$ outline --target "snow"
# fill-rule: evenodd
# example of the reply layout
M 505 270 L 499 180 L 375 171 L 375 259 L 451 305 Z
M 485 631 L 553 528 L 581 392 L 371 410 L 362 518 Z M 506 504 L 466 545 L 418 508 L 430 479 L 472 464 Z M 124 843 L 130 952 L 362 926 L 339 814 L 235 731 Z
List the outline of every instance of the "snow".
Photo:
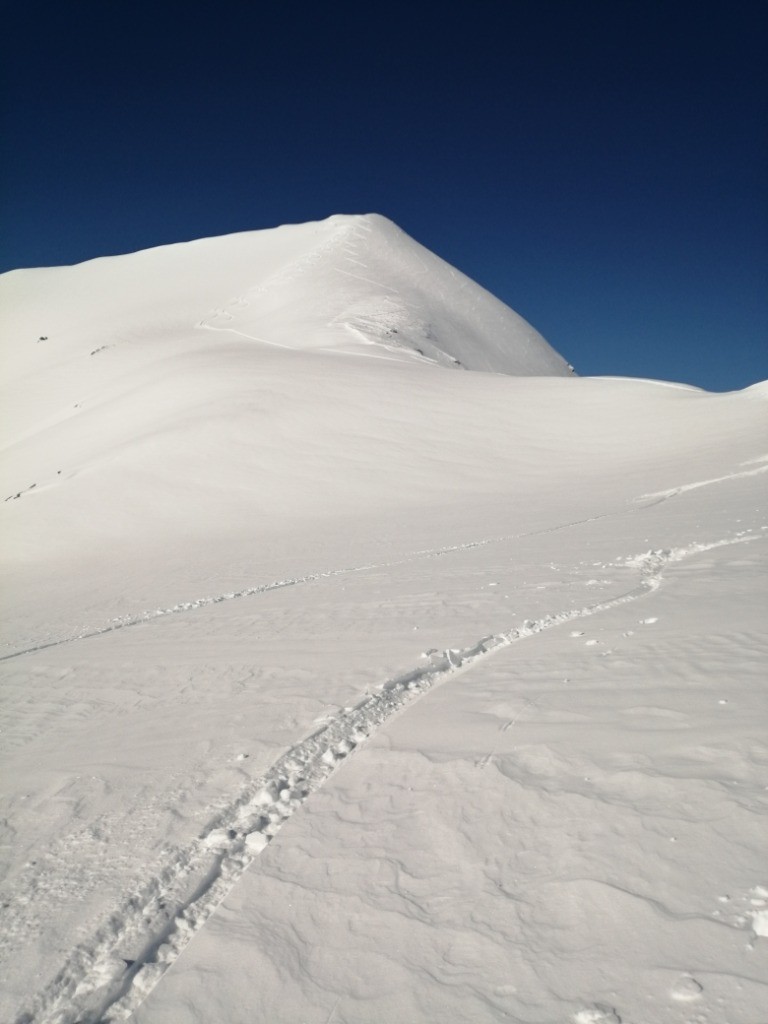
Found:
M 207 1022 L 563 1021 L 578 1024 L 753 1024 L 762 1014 L 768 883 L 765 861 L 766 484 L 768 441 L 765 385 L 723 395 L 626 379 L 578 379 L 531 326 L 381 217 L 366 215 L 212 239 L 64 268 L 15 272 L 0 278 L 5 391 L 3 648 L 0 1018 L 18 1023 Z

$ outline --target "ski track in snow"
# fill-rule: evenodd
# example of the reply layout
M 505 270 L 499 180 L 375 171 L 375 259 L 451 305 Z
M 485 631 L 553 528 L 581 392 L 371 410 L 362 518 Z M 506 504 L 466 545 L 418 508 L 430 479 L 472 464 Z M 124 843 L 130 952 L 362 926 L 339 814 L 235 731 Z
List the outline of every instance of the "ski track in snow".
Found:
M 45 641 L 21 650 L 0 656 L 0 662 L 12 659 L 43 650 L 88 639 L 108 633 L 147 623 L 159 618 L 191 611 L 210 605 L 253 596 L 288 587 L 301 585 L 328 578 L 376 569 L 389 568 L 408 563 L 418 558 L 435 557 L 453 552 L 468 550 L 499 541 L 504 538 L 489 538 L 463 544 L 416 552 L 399 560 L 325 570 L 212 596 L 207 596 L 184 602 L 166 608 L 156 609 L 112 620 L 106 625 L 89 629 L 72 636 Z
M 0 656 L 0 662 L 5 661 L 51 648 L 93 638 L 112 632 L 151 622 L 162 617 L 193 611 L 205 606 L 258 595 L 275 590 L 309 583 L 333 577 L 409 564 L 421 558 L 432 558 L 494 544 L 545 534 L 552 533 L 608 518 L 634 513 L 666 499 L 666 495 L 649 504 L 635 508 L 631 507 L 537 530 L 514 535 L 479 539 L 461 544 L 413 552 L 399 559 L 385 562 L 323 570 L 298 577 L 289 578 L 222 594 L 202 597 L 164 608 L 145 611 L 134 616 L 126 616 L 112 620 L 104 626 L 89 628 L 71 636 L 44 641 L 14 652 Z
M 660 499 L 664 500 L 677 495 L 737 478 L 756 476 L 763 473 L 768 472 L 768 465 L 761 465 L 756 468 L 737 472 L 714 478 L 682 485 L 662 491 L 645 494 L 636 500 L 640 501 L 645 500 Z M 762 456 L 748 461 L 751 463 L 766 462 L 768 456 Z
M 456 545 L 413 552 L 397 560 L 324 570 L 302 576 L 285 579 L 213 596 L 207 596 L 180 603 L 163 609 L 156 609 L 112 620 L 104 626 L 87 629 L 72 636 L 41 642 L 27 648 L 0 656 L 0 662 L 9 660 L 39 651 L 92 638 L 112 632 L 151 622 L 159 618 L 191 611 L 213 604 L 254 596 L 275 590 L 309 583 L 333 577 L 409 564 L 421 558 L 432 558 L 498 543 L 554 532 L 611 517 L 636 512 L 637 508 L 628 508 L 615 512 L 605 513 L 580 520 L 521 534 L 491 538 L 485 538 Z
M 164 869 L 131 895 L 90 940 L 74 949 L 63 969 L 16 1020 L 16 1024 L 110 1024 L 128 1019 L 238 881 L 242 874 L 288 820 L 362 742 L 371 737 L 392 716 L 453 675 L 515 643 L 556 626 L 628 604 L 660 588 L 664 567 L 702 552 L 759 539 L 759 534 L 742 534 L 711 542 L 642 554 L 617 561 L 614 565 L 639 573 L 639 582 L 625 593 L 602 602 L 525 621 L 521 627 L 481 638 L 469 647 L 424 653 L 425 664 L 383 683 L 283 754 L 263 776 L 249 783 L 225 809 L 219 810 L 199 836 L 186 846 L 171 850 Z
M 100 627 L 88 628 L 74 635 L 36 643 L 20 650 L 0 655 L 0 662 L 14 659 L 25 655 L 147 623 L 162 617 L 193 611 L 205 606 L 258 595 L 282 588 L 301 585 L 332 577 L 404 565 L 421 558 L 435 557 L 489 545 L 523 539 L 534 536 L 557 532 L 589 523 L 642 511 L 689 491 L 714 484 L 768 472 L 768 465 L 761 465 L 757 468 L 738 471 L 714 479 L 690 483 L 663 491 L 646 494 L 634 499 L 635 503 L 621 509 L 525 533 L 481 539 L 461 544 L 413 552 L 398 560 L 325 570 L 212 596 L 205 596 L 164 608 L 145 611 L 136 615 L 117 618 Z M 750 461 L 750 463 L 765 461 L 768 455 Z

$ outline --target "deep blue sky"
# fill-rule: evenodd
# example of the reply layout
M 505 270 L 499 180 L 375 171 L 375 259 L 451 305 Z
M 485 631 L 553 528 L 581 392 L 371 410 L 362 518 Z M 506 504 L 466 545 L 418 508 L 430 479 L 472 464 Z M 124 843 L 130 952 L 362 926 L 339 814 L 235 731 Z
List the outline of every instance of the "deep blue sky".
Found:
M 334 212 L 380 212 L 502 298 L 535 325 L 582 373 L 650 376 L 726 391 L 768 377 L 768 267 L 766 102 L 767 4 L 737 2 L 525 2 L 392 6 L 249 3 L 39 3 L 31 0 L 4 15 L 4 93 L 0 269 L 67 263 L 198 237 L 323 218 Z

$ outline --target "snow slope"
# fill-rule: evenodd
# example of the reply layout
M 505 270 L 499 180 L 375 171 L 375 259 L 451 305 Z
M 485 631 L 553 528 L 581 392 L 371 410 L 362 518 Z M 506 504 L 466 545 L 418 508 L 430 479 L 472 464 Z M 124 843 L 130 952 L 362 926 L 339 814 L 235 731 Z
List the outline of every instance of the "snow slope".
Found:
M 205 348 L 213 341 L 204 335 L 192 342 L 192 330 L 213 331 L 221 344 L 237 336 L 284 349 L 354 351 L 393 358 L 419 355 L 446 365 L 524 375 L 569 373 L 567 364 L 530 325 L 491 294 L 413 240 L 384 216 L 336 216 L 321 222 L 251 232 L 162 247 L 125 256 L 97 259 L 77 266 L 16 271 L 0 277 L 4 327 L 16 342 L 10 354 L 13 377 L 81 360 L 78 375 L 82 375 L 86 354 L 100 346 L 121 348 L 145 340 L 159 356 L 176 350 L 174 342 Z M 58 356 L 34 348 L 39 337 L 45 337 Z
M 0 1020 L 34 1022 L 292 1022 L 571 1021 L 577 1024 L 756 1024 L 764 1006 L 768 891 L 765 857 L 766 480 L 768 444 L 766 386 L 723 396 L 636 380 L 578 379 L 528 324 L 383 219 L 334 217 L 330 221 L 190 243 L 68 268 L 17 272 L 0 279 L 5 325 L 4 564 L 0 973 Z

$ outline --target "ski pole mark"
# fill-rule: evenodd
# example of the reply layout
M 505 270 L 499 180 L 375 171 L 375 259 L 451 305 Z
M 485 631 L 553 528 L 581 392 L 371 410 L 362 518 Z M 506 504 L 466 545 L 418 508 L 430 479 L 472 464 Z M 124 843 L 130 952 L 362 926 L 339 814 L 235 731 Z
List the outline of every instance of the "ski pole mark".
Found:
M 615 563 L 640 573 L 637 585 L 612 599 L 527 621 L 522 626 L 482 638 L 469 647 L 430 652 L 428 663 L 383 683 L 374 693 L 366 693 L 354 706 L 348 706 L 281 756 L 262 777 L 248 784 L 228 807 L 218 813 L 195 841 L 173 851 L 164 870 L 128 898 L 91 940 L 75 948 L 62 970 L 17 1019 L 15 1024 L 110 1024 L 128 1019 L 243 875 L 246 869 L 305 801 L 323 785 L 354 750 L 375 733 L 392 716 L 453 675 L 519 641 L 559 625 L 622 606 L 660 588 L 663 568 L 690 556 L 724 546 L 755 541 L 759 536 L 742 536 L 641 554 Z

